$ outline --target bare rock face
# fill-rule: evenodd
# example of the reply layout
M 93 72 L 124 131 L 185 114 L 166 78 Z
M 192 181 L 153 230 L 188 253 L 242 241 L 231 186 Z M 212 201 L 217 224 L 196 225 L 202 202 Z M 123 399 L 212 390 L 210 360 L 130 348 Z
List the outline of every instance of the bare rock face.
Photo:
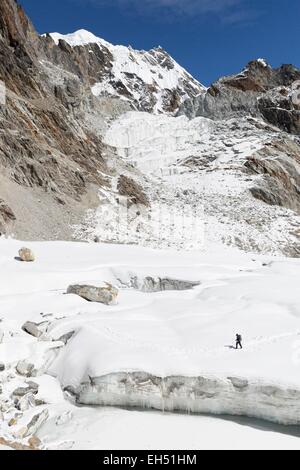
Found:
M 248 158 L 245 164 L 246 168 L 252 173 L 258 174 L 262 176 L 255 186 L 250 189 L 253 196 L 271 205 L 276 205 L 290 209 L 300 214 L 300 145 L 295 142 L 289 141 L 275 141 L 267 145 Z
M 86 210 L 86 201 L 95 201 L 98 188 L 108 184 L 103 175 L 110 173 L 103 156 L 105 151 L 110 152 L 98 137 L 84 121 L 84 113 L 87 109 L 93 114 L 95 104 L 90 87 L 76 71 L 75 63 L 76 57 L 71 58 L 68 50 L 64 53 L 74 64 L 73 75 L 55 63 L 55 52 L 53 52 L 53 62 L 49 62 L 50 49 L 60 50 L 53 42 L 39 36 L 21 7 L 13 0 L 2 0 L 0 6 L 0 79 L 6 86 L 6 105 L 0 105 L 0 177 L 4 178 L 9 190 L 5 191 L 0 181 L 0 233 L 7 233 L 10 223 L 17 218 L 14 228 L 18 236 L 22 238 L 22 227 L 28 223 L 28 216 L 39 209 L 39 196 L 55 207 L 54 214 L 62 220 L 66 220 L 65 229 L 71 225 L 75 207 L 81 212 Z M 52 214 L 45 210 L 45 225 L 53 227 Z M 55 230 L 45 238 L 64 238 L 63 234 L 56 234 Z M 30 205 L 31 195 L 34 195 L 33 202 L 37 208 Z M 10 208 L 12 202 L 16 202 L 14 212 Z M 22 201 L 15 201 L 15 197 L 20 197 Z M 33 233 L 30 239 L 35 238 Z M 62 212 L 66 217 L 61 217 Z
M 110 284 L 106 282 L 106 287 L 98 287 L 87 285 L 73 285 L 69 286 L 67 290 L 67 294 L 74 294 L 79 296 L 88 301 L 93 302 L 97 302 L 102 303 L 108 305 L 114 304 L 118 296 L 118 289 Z
M 300 135 L 300 107 L 293 99 L 292 86 L 300 80 L 300 70 L 291 65 L 283 65 L 275 70 L 262 59 L 250 62 L 242 72 L 236 75 L 221 78 L 210 86 L 206 93 L 200 95 L 195 98 L 186 100 L 181 107 L 179 114 L 186 114 L 190 117 L 202 116 L 214 119 L 227 119 L 231 117 L 250 115 L 258 117 L 289 133 Z
M 144 206 L 149 206 L 149 200 L 142 187 L 131 178 L 124 175 L 120 175 L 118 182 L 118 191 L 121 196 L 125 196 L 129 198 L 130 203 L 135 204 L 140 204 Z
M 16 220 L 16 216 L 12 210 L 4 201 L 0 199 L 0 234 L 6 232 L 6 229 L 8 225 L 12 222 Z
M 35 260 L 35 256 L 33 252 L 28 248 L 24 247 L 19 250 L 19 256 L 21 260 L 21 261 L 26 262 L 34 262 Z

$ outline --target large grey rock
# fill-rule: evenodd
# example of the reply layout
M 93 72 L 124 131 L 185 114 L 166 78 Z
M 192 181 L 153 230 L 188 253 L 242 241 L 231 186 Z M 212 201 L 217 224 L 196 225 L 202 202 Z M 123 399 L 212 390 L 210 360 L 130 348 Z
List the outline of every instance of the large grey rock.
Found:
M 27 360 L 23 360 L 19 361 L 16 367 L 17 372 L 21 375 L 24 376 L 29 377 L 32 375 L 34 368 L 34 364 L 30 362 Z
M 71 331 L 67 333 L 58 338 L 57 341 L 63 342 L 66 345 L 70 339 L 74 336 L 75 332 L 76 331 Z
M 36 323 L 31 321 L 27 321 L 22 327 L 22 330 L 31 335 L 37 338 L 40 338 L 44 333 L 49 323 L 48 321 L 44 321 L 40 323 Z
M 13 395 L 18 397 L 22 397 L 26 395 L 30 392 L 35 394 L 38 393 L 38 386 L 33 388 L 28 384 L 28 386 L 26 387 L 19 387 L 13 391 Z
M 104 287 L 99 287 L 88 285 L 70 285 L 67 290 L 67 294 L 74 294 L 79 296 L 90 302 L 97 302 L 102 303 L 108 305 L 115 303 L 118 296 L 118 289 L 110 284 L 105 282 L 106 286 Z

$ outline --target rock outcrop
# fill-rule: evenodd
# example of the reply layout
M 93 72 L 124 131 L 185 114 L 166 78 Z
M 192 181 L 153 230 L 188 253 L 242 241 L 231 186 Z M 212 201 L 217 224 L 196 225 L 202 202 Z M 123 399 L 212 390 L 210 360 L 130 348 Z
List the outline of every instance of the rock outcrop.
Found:
M 15 215 L 12 210 L 4 201 L 0 199 L 0 233 L 5 232 L 8 225 L 15 221 L 16 219 Z
M 93 302 L 97 302 L 102 303 L 108 305 L 114 304 L 116 302 L 118 295 L 118 289 L 107 282 L 105 287 L 99 287 L 87 285 L 73 285 L 69 286 L 67 290 L 67 294 L 74 294 L 79 296 L 88 301 Z
M 283 65 L 275 70 L 263 60 L 259 60 L 250 62 L 242 72 L 236 75 L 222 78 L 210 86 L 206 92 L 192 99 L 185 100 L 178 114 L 186 114 L 190 117 L 202 116 L 214 119 L 223 119 L 240 116 L 250 115 L 262 118 L 273 125 L 289 133 L 300 134 L 300 100 L 295 99 L 295 88 L 300 79 L 300 70 L 291 65 Z
M 251 188 L 253 196 L 271 205 L 276 205 L 288 208 L 300 214 L 300 148 L 296 142 L 279 140 L 266 145 L 247 159 L 245 166 L 250 172 L 263 176 L 257 185 Z
M 140 204 L 144 206 L 149 206 L 149 200 L 142 187 L 135 181 L 130 177 L 123 175 L 119 177 L 117 188 L 120 195 L 128 198 L 129 204 Z

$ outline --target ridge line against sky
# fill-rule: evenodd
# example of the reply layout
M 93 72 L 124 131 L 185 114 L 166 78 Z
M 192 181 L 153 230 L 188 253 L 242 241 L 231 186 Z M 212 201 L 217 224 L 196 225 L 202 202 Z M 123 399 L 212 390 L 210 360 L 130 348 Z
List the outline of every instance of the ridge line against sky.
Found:
M 265 58 L 271 65 L 278 66 L 284 63 L 292 63 L 299 67 L 300 63 L 298 49 L 300 29 L 299 25 L 300 11 L 300 0 L 289 0 L 288 5 L 285 0 L 112 0 L 44 0 L 40 2 L 33 0 L 19 0 L 40 33 L 51 32 L 70 33 L 80 29 L 85 29 L 114 44 L 130 45 L 136 49 L 147 50 L 160 45 L 172 55 L 174 59 L 203 84 L 208 85 L 220 77 L 238 72 L 251 60 L 261 57 Z

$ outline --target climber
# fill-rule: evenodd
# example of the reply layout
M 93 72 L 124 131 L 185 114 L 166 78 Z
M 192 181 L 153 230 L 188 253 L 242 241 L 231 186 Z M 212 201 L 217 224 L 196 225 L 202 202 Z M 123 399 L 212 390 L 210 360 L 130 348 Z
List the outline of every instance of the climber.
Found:
M 242 350 L 242 336 L 240 334 L 236 334 L 236 348 L 237 350 L 239 345 Z

